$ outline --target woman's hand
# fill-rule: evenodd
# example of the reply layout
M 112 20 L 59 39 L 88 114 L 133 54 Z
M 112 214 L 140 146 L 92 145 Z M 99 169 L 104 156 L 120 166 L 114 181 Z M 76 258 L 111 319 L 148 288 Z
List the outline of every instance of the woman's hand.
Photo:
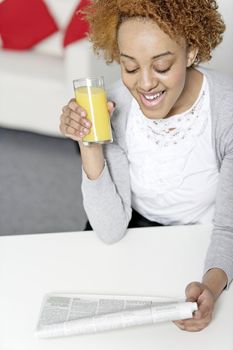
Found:
M 60 130 L 62 134 L 76 141 L 81 141 L 84 136 L 90 132 L 91 124 L 91 123 L 87 118 L 87 112 L 80 106 L 76 103 L 75 99 L 71 99 L 67 105 L 62 108 L 62 113 L 60 119 Z
M 199 331 L 203 329 L 208 326 L 212 318 L 213 310 L 214 310 L 215 298 L 213 294 L 209 288 L 205 284 L 197 282 L 191 282 L 186 288 L 186 293 L 187 301 L 197 302 L 198 306 L 198 310 L 194 312 L 193 318 L 185 320 L 177 321 L 174 322 L 180 329 L 188 331 Z
M 70 138 L 74 140 L 79 142 L 81 156 L 83 168 L 87 176 L 90 180 L 94 180 L 98 178 L 102 172 L 104 168 L 104 158 L 102 146 L 101 144 L 92 144 L 87 147 L 83 145 L 82 141 L 83 137 L 89 133 L 91 126 L 91 122 L 87 118 L 87 113 L 81 106 L 76 103 L 75 99 L 71 99 L 68 105 L 64 106 L 62 110 L 62 114 L 60 118 L 60 129 L 61 133 Z M 112 102 L 108 102 L 108 109 L 111 116 L 114 109 L 115 104 Z
M 203 277 L 203 283 L 193 282 L 188 285 L 185 290 L 187 301 L 196 302 L 198 306 L 198 310 L 194 312 L 192 319 L 177 321 L 174 322 L 180 329 L 188 331 L 199 331 L 203 329 L 208 326 L 211 321 L 214 309 L 215 302 L 226 286 L 228 281 L 227 275 L 222 269 L 218 268 L 212 268 L 206 272 L 206 273 Z
M 91 128 L 91 121 L 87 119 L 87 112 L 80 105 L 76 103 L 75 99 L 71 99 L 67 105 L 62 108 L 62 113 L 60 119 L 60 130 L 62 134 L 76 141 L 81 141 L 83 137 L 89 133 Z M 110 115 L 113 113 L 114 107 L 114 102 L 108 102 L 108 108 Z

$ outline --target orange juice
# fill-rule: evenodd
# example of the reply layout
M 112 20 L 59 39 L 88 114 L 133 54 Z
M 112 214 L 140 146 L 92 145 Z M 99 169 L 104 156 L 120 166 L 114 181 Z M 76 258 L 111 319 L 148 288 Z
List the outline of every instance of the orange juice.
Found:
M 107 101 L 106 94 L 104 88 L 100 87 L 90 86 L 83 86 L 75 88 L 75 95 L 77 103 L 85 109 L 87 113 L 87 118 L 91 121 L 92 125 L 90 133 L 83 137 L 84 143 L 104 143 L 112 141 L 112 136 L 110 122 L 110 118 L 109 113 L 107 107 Z

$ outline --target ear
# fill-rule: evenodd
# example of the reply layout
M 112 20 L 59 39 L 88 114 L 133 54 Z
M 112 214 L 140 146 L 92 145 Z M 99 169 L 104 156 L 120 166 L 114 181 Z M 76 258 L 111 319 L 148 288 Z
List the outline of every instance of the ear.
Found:
M 197 49 L 199 48 L 190 47 L 189 49 L 188 47 L 187 58 L 187 67 L 193 66 L 192 65 L 195 61 L 199 50 Z

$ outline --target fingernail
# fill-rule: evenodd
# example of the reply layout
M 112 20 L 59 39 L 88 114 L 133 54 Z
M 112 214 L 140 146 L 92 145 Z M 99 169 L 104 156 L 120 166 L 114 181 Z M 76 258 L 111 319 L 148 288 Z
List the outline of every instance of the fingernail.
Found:
M 87 116 L 86 115 L 86 114 L 83 110 L 81 113 L 82 118 L 83 117 Z

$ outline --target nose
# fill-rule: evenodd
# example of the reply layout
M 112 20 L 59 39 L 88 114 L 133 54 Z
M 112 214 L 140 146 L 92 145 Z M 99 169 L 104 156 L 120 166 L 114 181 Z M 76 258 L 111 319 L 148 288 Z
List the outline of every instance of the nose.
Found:
M 157 87 L 159 83 L 159 80 L 153 74 L 150 70 L 144 70 L 146 71 L 142 71 L 138 81 L 138 87 L 142 90 L 147 92 Z

